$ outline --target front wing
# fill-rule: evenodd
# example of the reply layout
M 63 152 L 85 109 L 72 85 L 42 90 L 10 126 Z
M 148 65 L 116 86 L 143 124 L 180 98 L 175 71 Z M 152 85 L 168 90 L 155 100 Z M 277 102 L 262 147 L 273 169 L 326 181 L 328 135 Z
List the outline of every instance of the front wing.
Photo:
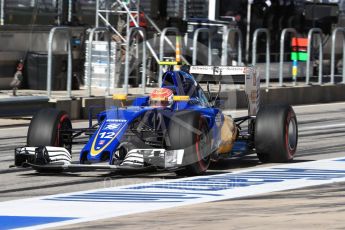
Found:
M 82 164 L 77 164 L 73 163 L 69 153 L 65 148 L 48 146 L 46 147 L 20 147 L 15 149 L 15 167 L 30 167 L 35 170 L 41 172 L 70 172 L 93 171 L 125 172 L 143 172 L 159 170 L 175 171 L 183 168 L 182 162 L 183 160 L 184 150 L 147 149 L 133 149 L 127 153 L 125 160 L 120 164 Z

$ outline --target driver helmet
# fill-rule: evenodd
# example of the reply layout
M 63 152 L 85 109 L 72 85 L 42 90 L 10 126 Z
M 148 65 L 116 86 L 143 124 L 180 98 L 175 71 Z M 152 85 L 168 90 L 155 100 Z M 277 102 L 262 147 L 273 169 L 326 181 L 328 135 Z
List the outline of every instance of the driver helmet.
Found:
M 17 69 L 17 71 L 22 71 L 24 66 L 24 63 L 22 59 L 20 60 L 19 60 L 16 67 Z
M 150 101 L 149 99 L 150 106 L 159 107 L 170 107 L 173 103 L 173 95 L 174 95 L 172 90 L 167 88 L 159 88 L 153 90 L 150 95 Z

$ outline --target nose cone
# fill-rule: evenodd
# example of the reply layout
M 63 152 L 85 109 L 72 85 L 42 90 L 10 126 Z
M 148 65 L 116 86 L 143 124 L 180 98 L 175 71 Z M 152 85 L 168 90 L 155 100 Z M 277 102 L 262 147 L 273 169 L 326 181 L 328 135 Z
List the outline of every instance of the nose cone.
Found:
M 126 129 L 126 121 L 114 120 L 106 120 L 99 129 L 94 138 L 92 144 L 90 153 L 91 157 L 95 157 L 97 156 L 104 151 L 108 151 L 112 152 L 113 149 L 117 147 L 122 136 L 122 135 Z

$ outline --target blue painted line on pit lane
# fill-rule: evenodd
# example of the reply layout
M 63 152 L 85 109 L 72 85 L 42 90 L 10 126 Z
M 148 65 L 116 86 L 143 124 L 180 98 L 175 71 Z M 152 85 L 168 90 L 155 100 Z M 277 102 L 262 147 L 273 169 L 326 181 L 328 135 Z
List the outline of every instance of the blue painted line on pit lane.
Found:
M 138 192 L 134 193 L 129 190 L 139 191 L 147 188 L 192 191 L 198 191 L 202 192 L 211 191 L 219 191 L 264 184 L 282 182 L 288 180 L 306 179 L 307 180 L 326 180 L 344 177 L 345 173 L 345 170 L 331 170 L 309 169 L 297 168 L 299 169 L 287 168 L 274 168 L 271 170 L 259 170 L 234 174 L 217 175 L 209 177 L 192 178 L 185 181 L 176 181 L 147 185 L 134 186 L 124 189 L 128 191 L 118 192 L 108 192 L 88 193 L 75 195 L 56 197 L 47 199 L 45 200 L 64 201 L 76 201 L 80 202 L 84 201 L 101 202 L 136 202 L 140 201 L 143 202 L 147 201 L 154 202 L 181 202 L 185 200 L 196 199 L 201 197 L 210 195 L 210 193 L 193 193 L 189 192 L 185 193 L 169 193 L 156 193 Z
M 100 201 L 105 200 L 116 201 L 120 200 L 121 201 L 125 200 L 128 201 L 138 201 L 142 200 L 147 201 L 160 201 L 164 199 L 171 200 L 182 200 L 195 199 L 199 197 L 159 197 L 161 196 L 153 197 L 147 197 L 146 195 L 136 196 L 138 197 L 118 196 L 113 196 L 115 197 L 107 196 L 99 197 L 80 195 L 76 195 L 74 196 L 64 197 L 58 198 L 60 197 L 54 198 L 54 200 L 58 199 L 65 200 L 82 200 L 86 201 L 91 200 L 97 201 L 96 200 Z M 52 199 L 48 199 L 46 200 L 50 200 Z
M 345 158 L 341 159 L 333 160 L 339 162 L 340 162 L 344 161 L 345 163 Z
M 45 199 L 48 200 L 73 201 L 100 201 L 98 202 L 111 201 L 115 202 L 122 201 L 129 201 L 127 202 L 134 201 L 141 201 L 160 202 L 164 201 L 175 202 L 180 202 L 184 200 L 187 200 L 199 198 L 201 196 L 188 196 L 184 195 L 184 196 L 176 194 L 166 195 L 161 195 L 149 194 L 145 193 L 141 194 L 140 193 L 132 194 L 119 193 L 115 195 L 103 194 L 83 194 L 58 197 Z
M 46 217 L 26 216 L 0 216 L 0 230 L 5 230 L 19 228 L 34 226 L 44 224 L 54 223 L 64 221 L 76 219 L 78 218 L 64 217 Z
M 145 202 L 149 201 L 152 202 L 181 202 L 185 200 L 188 200 L 200 198 L 202 196 L 222 196 L 218 194 L 204 193 L 186 193 L 188 192 L 180 193 L 156 192 L 133 192 L 125 190 L 124 191 L 108 192 L 103 192 L 89 193 L 74 195 L 57 197 L 44 199 L 44 200 L 65 201 L 72 201 L 83 202 L 81 201 L 90 202 L 88 201 L 95 202 L 140 202 L 138 201 Z
M 170 189 L 190 191 L 219 191 L 232 189 L 240 187 L 249 187 L 249 186 L 281 182 L 288 180 L 306 179 L 307 180 L 327 180 L 337 178 L 343 178 L 345 175 L 345 170 L 323 170 L 319 169 L 289 168 L 273 168 L 270 170 L 257 170 L 249 172 L 245 172 L 236 174 L 229 173 L 224 175 L 207 177 L 193 178 L 189 180 L 183 181 L 161 183 L 149 185 L 134 186 L 126 189 L 131 189 L 140 190 L 149 188 L 158 189 Z M 258 179 L 256 181 L 252 179 Z
M 219 194 L 207 193 L 209 194 L 203 193 L 194 193 L 188 192 L 190 193 L 182 192 L 174 192 L 173 194 L 170 192 L 163 192 L 159 191 L 155 192 L 147 192 L 149 191 L 143 192 L 139 192 L 125 191 L 126 192 L 125 194 L 128 195 L 141 195 L 145 194 L 150 195 L 160 195 L 169 196 L 173 196 L 180 195 L 178 196 L 195 195 L 201 195 L 216 196 L 220 196 Z M 123 192 L 123 191 L 106 191 L 104 192 L 94 192 L 88 193 L 86 194 L 95 195 L 109 195 L 124 194 Z
M 187 204 L 193 204 L 267 193 L 274 191 L 280 191 L 337 182 L 345 182 L 345 158 L 334 159 L 311 162 L 283 165 L 284 168 L 277 166 L 265 168 L 241 171 L 236 173 L 230 173 L 207 176 L 164 181 L 119 187 L 50 196 L 6 203 L 0 207 L 0 216 L 13 219 L 7 221 L 7 227 L 0 217 L 0 230 L 13 228 L 28 227 L 32 229 L 64 225 L 70 223 L 83 222 L 93 220 L 101 213 L 108 217 L 112 217 L 162 209 L 181 206 Z M 30 215 L 39 216 L 48 213 L 53 216 L 62 216 L 67 218 L 30 217 Z M 56 207 L 71 207 L 66 209 L 56 209 Z M 19 214 L 26 217 L 14 217 Z M 77 212 L 79 216 L 75 217 Z M 15 223 L 15 226 L 9 225 Z
M 203 177 L 193 178 L 183 181 L 176 181 L 160 183 L 148 185 L 142 185 L 129 187 L 124 189 L 126 191 L 108 192 L 98 192 L 49 198 L 45 200 L 64 201 L 76 201 L 80 202 L 84 201 L 99 202 L 143 202 L 147 201 L 154 202 L 181 202 L 185 200 L 197 199 L 201 197 L 211 195 L 206 191 L 216 191 L 229 190 L 241 187 L 246 187 L 271 183 L 282 182 L 288 180 L 306 179 L 307 180 L 326 180 L 344 177 L 345 173 L 345 170 L 328 170 L 295 168 L 273 168 L 270 170 L 257 170 L 249 172 L 245 172 L 236 174 L 231 173 L 223 175 L 217 175 L 209 177 Z M 140 190 L 149 189 L 148 188 L 154 189 L 183 190 L 187 192 L 185 193 L 154 193 L 140 192 Z M 194 191 L 205 192 L 203 193 L 192 193 L 189 191 Z M 134 190 L 139 192 L 129 191 Z
M 154 203 L 183 203 L 183 200 L 176 201 L 162 200 L 153 201 L 147 200 L 115 200 L 117 201 L 111 200 L 101 200 L 103 201 L 98 200 L 94 200 L 76 199 L 58 199 L 53 198 L 49 199 L 45 199 L 45 200 L 50 201 L 54 201 L 73 202 L 77 202 L 86 203 L 84 202 L 93 203 L 115 203 L 113 202 L 120 203 L 129 203 L 127 204 L 134 203 L 149 203 L 147 202 Z

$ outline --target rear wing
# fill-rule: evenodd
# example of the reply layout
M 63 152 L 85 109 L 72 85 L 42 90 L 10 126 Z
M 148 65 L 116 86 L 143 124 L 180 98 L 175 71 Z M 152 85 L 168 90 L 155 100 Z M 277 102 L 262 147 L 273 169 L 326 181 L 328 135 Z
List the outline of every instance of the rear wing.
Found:
M 260 78 L 254 66 L 246 66 L 248 67 L 240 66 L 189 66 L 189 73 L 195 75 L 207 75 L 206 77 L 207 81 L 218 81 L 222 83 L 232 84 L 236 83 L 240 83 L 245 84 L 245 91 L 248 101 L 248 108 L 249 116 L 256 116 L 259 109 L 260 103 Z
M 250 71 L 255 71 L 255 67 L 233 66 L 188 66 L 188 72 L 194 75 L 199 82 L 220 82 L 224 84 L 245 84 L 245 80 L 244 76 Z
M 254 69 L 254 67 L 231 66 L 230 66 L 190 66 L 189 71 L 192 74 L 212 75 L 224 76 L 245 75 L 248 71 L 249 70 Z

